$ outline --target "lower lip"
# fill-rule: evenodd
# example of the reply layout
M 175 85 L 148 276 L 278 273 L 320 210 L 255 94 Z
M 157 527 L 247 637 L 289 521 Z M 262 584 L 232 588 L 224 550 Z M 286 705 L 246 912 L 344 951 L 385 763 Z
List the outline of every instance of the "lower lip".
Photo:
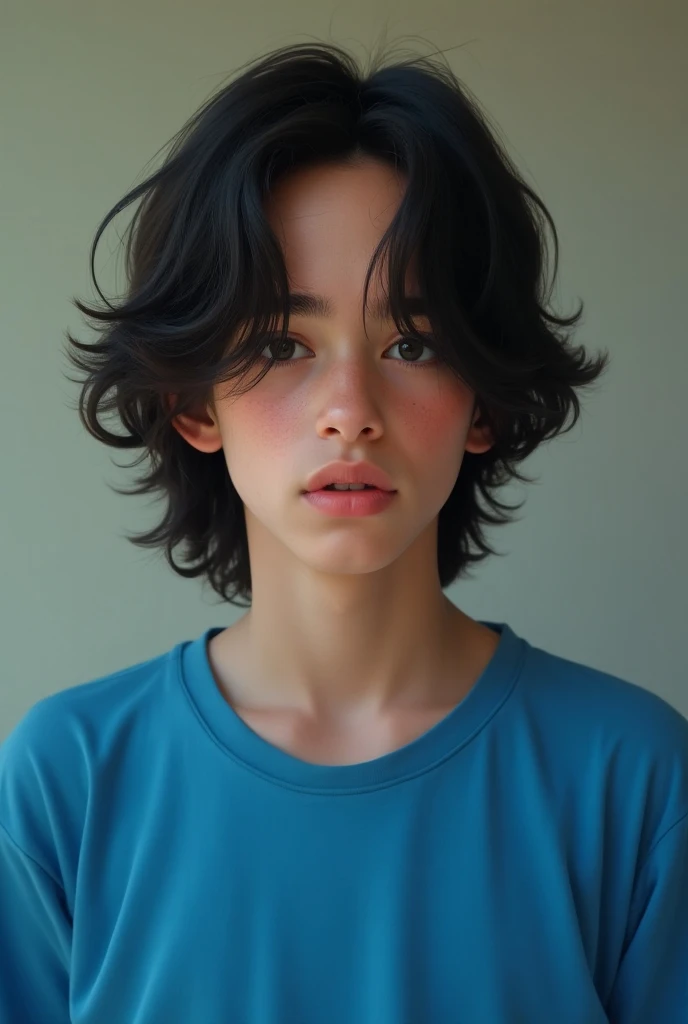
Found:
M 365 516 L 381 512 L 388 507 L 397 492 L 377 489 L 350 491 L 337 491 L 321 489 L 314 491 L 306 492 L 302 495 L 312 506 L 326 515 L 338 517 L 347 516 Z

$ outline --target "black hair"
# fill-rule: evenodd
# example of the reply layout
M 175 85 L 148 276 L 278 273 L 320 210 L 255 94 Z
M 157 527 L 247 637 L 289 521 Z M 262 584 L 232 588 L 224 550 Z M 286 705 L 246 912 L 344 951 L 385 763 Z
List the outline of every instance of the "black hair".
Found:
M 132 467 L 147 458 L 150 463 L 127 494 L 155 492 L 167 502 L 163 517 L 153 529 L 126 538 L 138 546 L 163 549 L 171 568 L 183 577 L 203 577 L 224 601 L 251 603 L 251 575 L 243 504 L 228 473 L 223 451 L 202 454 L 173 428 L 173 417 L 211 400 L 212 386 L 232 380 L 235 395 L 257 384 L 276 361 L 260 357 L 281 316 L 280 345 L 288 333 L 288 281 L 281 248 L 266 219 L 262 203 L 275 181 L 302 166 L 372 158 L 385 162 L 407 178 L 404 196 L 372 259 L 365 282 L 364 319 L 370 278 L 378 261 L 387 255 L 390 309 L 398 330 L 412 338 L 418 335 L 404 305 L 406 267 L 416 253 L 420 292 L 426 297 L 435 355 L 473 390 L 481 423 L 488 424 L 495 444 L 483 454 L 466 452 L 452 492 L 439 513 L 437 559 L 443 589 L 495 550 L 486 540 L 485 527 L 507 523 L 521 506 L 497 499 L 496 491 L 513 478 L 530 482 L 517 466 L 543 442 L 574 427 L 581 409 L 576 390 L 592 384 L 607 366 L 608 354 L 592 358 L 568 340 L 583 311 L 559 318 L 546 308 L 557 271 L 558 238 L 551 214 L 515 168 L 476 100 L 445 63 L 420 54 L 389 64 L 378 56 L 366 70 L 336 44 L 316 43 L 285 46 L 253 61 L 198 109 L 174 137 L 164 163 L 109 211 L 97 229 L 90 256 L 91 274 L 104 309 L 71 299 L 102 336 L 93 344 L 81 344 L 67 332 L 69 361 L 85 373 L 77 405 L 82 423 L 93 437 L 114 448 L 142 448 Z M 126 233 L 126 296 L 116 305 L 106 300 L 95 279 L 94 254 L 103 231 L 123 209 L 143 196 Z M 126 433 L 112 433 L 101 424 L 100 414 L 114 410 Z M 554 238 L 554 271 L 547 291 L 547 224 Z

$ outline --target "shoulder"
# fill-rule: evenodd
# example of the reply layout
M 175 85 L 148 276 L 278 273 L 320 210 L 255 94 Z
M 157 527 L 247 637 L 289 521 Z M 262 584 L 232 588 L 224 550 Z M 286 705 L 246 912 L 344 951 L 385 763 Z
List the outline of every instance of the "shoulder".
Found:
M 590 737 L 604 735 L 663 755 L 683 757 L 688 756 L 688 720 L 666 700 L 649 688 L 611 673 L 528 644 L 525 666 L 527 696 L 553 710 L 572 727 L 583 728 Z
M 57 862 L 59 843 L 69 844 L 69 836 L 56 834 L 56 829 L 73 830 L 74 844 L 98 779 L 121 754 L 134 733 L 149 728 L 150 721 L 160 709 L 159 698 L 174 680 L 176 647 L 163 654 L 62 690 L 40 700 L 31 706 L 0 745 L 0 823 L 15 843 L 55 877 L 59 869 Z
M 31 706 L 0 745 L 0 773 L 5 774 L 18 762 L 24 762 L 24 768 L 32 760 L 37 768 L 45 758 L 53 756 L 58 750 L 61 757 L 69 751 L 70 746 L 80 747 L 83 754 L 95 749 L 96 732 L 107 732 L 107 727 L 119 718 L 125 717 L 130 709 L 140 703 L 157 688 L 161 687 L 172 670 L 177 647 L 165 653 L 63 689 L 41 699 Z
M 658 727 L 667 728 L 684 736 L 688 735 L 688 720 L 675 708 L 651 689 L 651 680 L 646 685 L 637 683 L 579 661 L 573 660 L 531 644 L 527 644 L 527 659 L 530 687 L 537 692 L 538 698 L 556 701 L 566 710 L 577 716 L 583 714 L 587 720 L 591 709 L 603 716 L 612 712 L 624 729 L 651 730 Z
M 610 673 L 528 644 L 519 686 L 519 698 L 528 718 L 548 746 L 585 778 L 591 787 L 608 794 L 621 814 L 642 813 L 644 838 L 648 843 L 688 814 L 688 720 L 666 700 L 648 688 Z

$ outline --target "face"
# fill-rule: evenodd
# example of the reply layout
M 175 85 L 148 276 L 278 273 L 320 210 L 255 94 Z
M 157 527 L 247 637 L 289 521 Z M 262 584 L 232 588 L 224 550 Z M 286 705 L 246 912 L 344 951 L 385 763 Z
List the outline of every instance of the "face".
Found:
M 491 446 L 483 427 L 473 426 L 474 398 L 472 392 L 435 358 L 431 345 L 404 347 L 393 320 L 362 316 L 363 286 L 370 259 L 403 196 L 404 180 L 383 163 L 367 160 L 356 166 L 333 165 L 302 169 L 276 185 L 265 211 L 283 249 L 291 290 L 325 297 L 331 307 L 331 316 L 291 315 L 289 322 L 289 344 L 278 352 L 278 339 L 262 351 L 281 360 L 246 394 L 230 397 L 227 384 L 216 386 L 206 419 L 194 422 L 183 416 L 174 424 L 191 444 L 204 451 L 224 450 L 228 472 L 245 506 L 251 559 L 259 549 L 274 559 L 292 557 L 318 571 L 337 574 L 367 573 L 387 566 L 430 531 L 435 541 L 437 516 L 455 484 L 465 450 L 481 453 Z M 384 469 L 398 492 L 386 510 L 372 516 L 336 518 L 323 515 L 301 496 L 310 475 L 325 464 L 337 459 L 368 460 Z M 369 286 L 368 305 L 385 296 L 379 280 L 385 264 Z M 429 332 L 429 320 L 418 317 L 416 327 Z M 413 294 L 414 280 L 409 276 L 406 294 Z

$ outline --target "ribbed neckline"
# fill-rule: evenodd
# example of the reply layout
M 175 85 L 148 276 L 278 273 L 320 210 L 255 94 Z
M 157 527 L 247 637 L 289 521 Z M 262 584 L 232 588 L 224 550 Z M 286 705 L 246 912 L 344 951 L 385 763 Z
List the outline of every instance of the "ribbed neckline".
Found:
M 178 677 L 194 709 L 207 731 L 229 756 L 249 770 L 278 785 L 314 792 L 347 792 L 376 789 L 398 783 L 429 770 L 452 755 L 474 737 L 489 721 L 508 697 L 516 683 L 526 654 L 527 642 L 512 631 L 508 624 L 477 620 L 500 634 L 500 640 L 488 664 L 468 694 L 443 718 L 428 730 L 406 745 L 372 760 L 348 765 L 319 765 L 302 760 L 275 746 L 252 730 L 226 700 L 215 681 L 208 655 L 208 641 L 226 626 L 211 627 L 195 639 L 179 643 L 172 652 Z

